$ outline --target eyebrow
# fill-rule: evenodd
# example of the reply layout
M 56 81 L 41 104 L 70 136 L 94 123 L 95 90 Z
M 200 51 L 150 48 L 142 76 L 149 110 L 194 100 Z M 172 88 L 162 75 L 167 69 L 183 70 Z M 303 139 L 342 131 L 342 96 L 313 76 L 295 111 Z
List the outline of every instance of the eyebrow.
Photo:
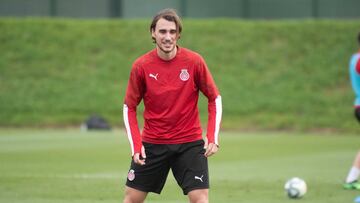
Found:
M 159 31 L 168 31 L 167 29 L 163 28 L 164 29 L 159 29 Z M 173 31 L 177 31 L 177 29 L 169 29 L 169 31 Z

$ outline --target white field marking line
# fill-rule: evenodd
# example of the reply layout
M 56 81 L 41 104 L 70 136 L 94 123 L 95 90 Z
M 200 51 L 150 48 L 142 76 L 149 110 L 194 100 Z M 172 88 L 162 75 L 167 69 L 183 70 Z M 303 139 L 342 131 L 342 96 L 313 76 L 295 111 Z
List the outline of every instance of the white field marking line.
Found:
M 63 174 L 64 175 L 58 174 L 43 174 L 45 175 L 37 174 L 0 174 L 0 177 L 10 177 L 29 178 L 51 178 L 70 179 L 118 179 L 124 176 L 125 178 L 126 173 L 97 173 L 93 174 L 89 173 L 82 173 L 78 174 L 67 174 L 69 175 Z

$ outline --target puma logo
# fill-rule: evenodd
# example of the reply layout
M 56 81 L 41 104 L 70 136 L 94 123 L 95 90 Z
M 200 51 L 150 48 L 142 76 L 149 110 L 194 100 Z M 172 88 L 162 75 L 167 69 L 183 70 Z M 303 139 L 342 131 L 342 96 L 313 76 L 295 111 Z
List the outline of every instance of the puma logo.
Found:
M 195 178 L 194 176 L 195 180 L 201 180 L 199 181 L 203 182 L 202 177 L 203 179 L 203 174 L 201 177 L 195 176 Z
M 155 75 L 151 73 L 150 72 L 149 77 L 155 78 L 153 79 L 157 80 L 157 78 L 158 74 Z

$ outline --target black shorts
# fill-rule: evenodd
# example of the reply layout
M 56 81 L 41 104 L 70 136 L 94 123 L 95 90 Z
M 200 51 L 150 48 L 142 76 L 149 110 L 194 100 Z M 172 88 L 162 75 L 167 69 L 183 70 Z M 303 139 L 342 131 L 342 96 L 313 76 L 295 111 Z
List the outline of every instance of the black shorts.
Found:
M 358 121 L 359 123 L 360 121 L 360 107 L 356 107 L 354 111 L 354 114 L 356 118 Z
M 131 166 L 128 175 L 126 185 L 129 187 L 146 192 L 152 192 L 160 194 L 165 183 L 170 169 L 171 169 L 174 176 L 179 186 L 182 188 L 184 195 L 195 189 L 209 189 L 208 164 L 207 159 L 204 155 L 205 152 L 203 139 L 193 142 L 181 144 L 157 144 L 143 143 L 146 154 L 146 164 L 142 166 L 134 163 L 132 159 Z

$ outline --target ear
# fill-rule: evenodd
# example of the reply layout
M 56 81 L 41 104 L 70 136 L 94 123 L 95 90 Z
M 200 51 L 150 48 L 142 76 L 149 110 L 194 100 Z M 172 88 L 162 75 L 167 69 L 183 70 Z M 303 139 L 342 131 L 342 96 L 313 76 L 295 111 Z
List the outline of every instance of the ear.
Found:
M 151 33 L 152 38 L 155 38 L 155 30 L 153 29 L 152 28 Z

